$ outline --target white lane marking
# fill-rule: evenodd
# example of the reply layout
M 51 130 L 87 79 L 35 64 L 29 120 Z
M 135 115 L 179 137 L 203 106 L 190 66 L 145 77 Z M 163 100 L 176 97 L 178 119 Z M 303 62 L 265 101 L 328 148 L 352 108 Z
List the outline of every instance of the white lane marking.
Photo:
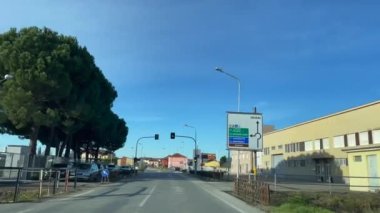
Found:
M 227 201 L 222 199 L 223 198 L 220 198 L 215 194 L 210 191 L 212 190 L 208 190 L 204 189 L 206 187 L 199 187 L 211 195 L 224 203 L 234 209 L 241 213 L 245 213 L 245 211 L 244 211 L 232 204 Z
M 24 213 L 32 211 L 32 209 L 27 209 L 25 210 L 19 211 L 16 213 Z
M 76 194 L 70 197 L 62 199 L 59 199 L 59 201 L 65 201 L 70 199 L 73 198 L 85 195 L 93 192 L 95 190 L 91 190 L 84 192 L 85 193 Z
M 139 207 L 143 207 L 147 201 L 153 193 L 153 192 L 155 189 L 157 185 L 155 185 L 150 191 L 149 193 L 139 205 Z

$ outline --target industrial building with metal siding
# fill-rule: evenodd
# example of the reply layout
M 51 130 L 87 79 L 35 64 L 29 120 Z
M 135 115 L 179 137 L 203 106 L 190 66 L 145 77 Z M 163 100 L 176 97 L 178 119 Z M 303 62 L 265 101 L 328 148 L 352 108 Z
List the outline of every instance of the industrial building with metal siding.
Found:
M 350 185 L 351 190 L 369 191 L 380 188 L 380 101 L 376 101 L 371 103 L 350 109 L 282 129 L 270 132 L 264 135 L 263 154 L 259 163 L 264 170 L 275 172 L 280 175 L 296 176 L 300 178 L 310 179 L 321 182 L 342 182 Z

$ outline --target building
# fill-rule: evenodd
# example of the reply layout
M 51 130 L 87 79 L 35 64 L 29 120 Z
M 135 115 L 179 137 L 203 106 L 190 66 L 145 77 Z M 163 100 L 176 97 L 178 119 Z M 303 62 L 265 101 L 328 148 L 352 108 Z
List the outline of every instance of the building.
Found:
M 122 166 L 132 165 L 134 164 L 133 162 L 133 158 L 123 157 L 119 158 L 117 161 L 117 165 Z
M 144 158 L 143 160 L 146 165 L 150 167 L 155 167 L 155 168 L 159 167 L 161 159 L 155 158 Z
M 167 156 L 167 157 L 161 159 L 161 166 L 165 168 L 170 168 L 183 170 L 187 170 L 187 164 L 188 160 L 187 157 L 184 156 L 178 153 L 175 153 L 175 154 Z
M 116 156 L 114 152 L 106 150 L 107 149 L 99 149 L 98 155 L 98 159 L 101 161 L 102 160 L 114 160 Z M 88 158 L 91 159 L 95 159 L 96 155 L 96 150 L 90 150 L 90 152 L 88 154 Z M 86 154 L 85 150 L 82 150 L 81 155 L 81 159 L 86 159 Z
M 262 162 L 263 167 L 269 171 L 285 175 L 295 175 L 309 179 L 322 182 L 331 181 L 336 182 L 349 183 L 353 190 L 361 189 L 367 191 L 371 189 L 380 187 L 380 166 L 380 101 L 371 103 L 305 122 L 282 129 L 264 134 L 264 138 Z M 349 178 L 349 176 L 358 176 L 366 178 Z M 370 185 L 374 187 L 364 187 Z

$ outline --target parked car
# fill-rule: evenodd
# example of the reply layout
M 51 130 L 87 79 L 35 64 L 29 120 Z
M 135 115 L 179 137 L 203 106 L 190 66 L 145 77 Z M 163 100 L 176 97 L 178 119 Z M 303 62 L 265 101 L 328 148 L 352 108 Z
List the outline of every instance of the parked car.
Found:
M 73 167 L 76 171 L 76 176 L 77 180 L 90 181 L 99 181 L 100 179 L 100 171 L 101 171 L 96 163 L 77 163 L 73 165 Z M 75 171 L 71 170 L 70 174 L 71 178 L 75 178 Z
M 127 165 L 128 166 L 121 166 L 120 169 L 120 174 L 123 175 L 129 175 L 133 173 L 134 173 L 133 169 L 132 167 Z
M 110 175 L 115 175 L 115 176 L 119 175 L 120 171 L 120 167 L 114 164 L 108 164 L 107 167 L 108 171 L 109 169 Z
M 45 179 L 51 178 L 55 178 L 58 173 L 59 173 L 59 178 L 61 179 L 66 177 L 66 172 L 71 170 L 73 164 L 71 163 L 66 163 L 63 162 L 59 163 L 53 163 L 49 169 L 48 172 L 45 173 Z

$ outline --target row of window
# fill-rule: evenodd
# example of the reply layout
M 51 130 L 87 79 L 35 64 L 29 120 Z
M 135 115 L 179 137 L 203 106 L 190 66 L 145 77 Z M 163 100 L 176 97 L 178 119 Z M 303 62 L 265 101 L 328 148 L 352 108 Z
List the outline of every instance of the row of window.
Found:
M 344 135 L 334 137 L 334 142 L 333 140 L 334 146 L 335 148 L 352 147 L 362 145 L 376 144 L 380 144 L 380 130 L 375 130 L 371 131 Z
M 320 163 L 318 160 L 306 159 L 301 159 L 299 160 L 286 160 L 284 165 L 285 165 L 288 167 L 298 167 L 313 166 L 320 165 Z M 335 158 L 333 162 L 336 166 L 340 167 L 344 166 L 348 166 L 348 162 L 347 158 Z M 267 167 L 269 162 L 269 161 L 267 161 L 266 164 Z
M 380 144 L 380 130 L 372 130 L 372 131 L 356 133 L 338 136 L 333 138 L 333 148 L 338 148 L 351 147 L 363 145 L 376 144 Z M 309 141 L 292 143 L 288 144 L 285 144 L 285 153 L 295 152 L 299 152 L 330 149 L 329 138 L 323 138 L 321 139 L 313 140 Z M 270 155 L 270 150 L 275 151 L 277 146 L 268 147 L 264 148 L 264 155 Z M 277 148 L 282 151 L 283 145 L 278 145 Z

